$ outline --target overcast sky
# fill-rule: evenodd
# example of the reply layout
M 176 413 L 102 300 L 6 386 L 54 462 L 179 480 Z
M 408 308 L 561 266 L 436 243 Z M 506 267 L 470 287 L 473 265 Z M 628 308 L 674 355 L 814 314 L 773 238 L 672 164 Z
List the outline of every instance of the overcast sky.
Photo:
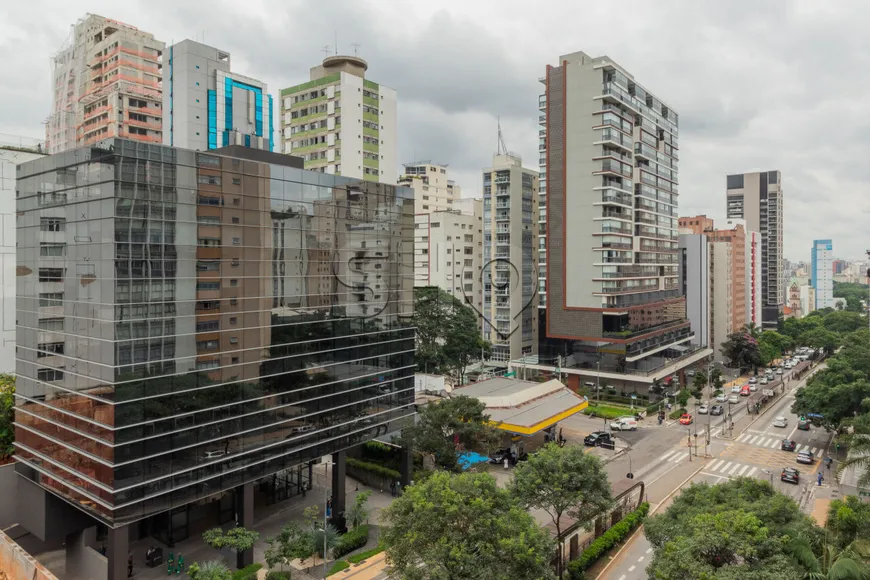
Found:
M 836 256 L 858 259 L 869 246 L 870 126 L 870 4 L 856 0 L 782 2 L 770 0 L 652 0 L 623 2 L 483 0 L 468 1 L 198 0 L 64 0 L 3 1 L 0 10 L 0 133 L 41 138 L 50 105 L 50 58 L 69 35 L 69 26 L 87 11 L 120 20 L 150 32 L 168 44 L 192 37 L 232 53 L 234 71 L 266 81 L 272 91 L 308 80 L 308 69 L 322 59 L 325 44 L 349 54 L 355 42 L 369 65 L 368 77 L 399 92 L 399 162 L 427 159 L 446 164 L 466 195 L 480 195 L 480 169 L 488 165 L 497 143 L 498 116 L 509 148 L 522 154 L 526 166 L 537 169 L 537 100 L 546 64 L 557 64 L 559 55 L 582 50 L 593 56 L 608 55 L 680 114 L 680 216 L 704 213 L 719 220 L 724 217 L 725 174 L 749 171 L 781 169 L 785 194 L 785 256 L 792 260 L 809 260 L 812 239 L 832 238 Z

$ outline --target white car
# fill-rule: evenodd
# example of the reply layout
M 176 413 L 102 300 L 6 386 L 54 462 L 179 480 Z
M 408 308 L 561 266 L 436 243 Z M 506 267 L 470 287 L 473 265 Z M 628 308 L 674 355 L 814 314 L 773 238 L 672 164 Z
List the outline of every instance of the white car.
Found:
M 698 407 L 697 413 L 698 411 L 698 414 L 708 414 L 709 410 L 708 406 L 707 404 L 703 404 Z
M 734 385 L 736 386 L 732 386 L 731 391 L 732 394 L 738 394 L 741 392 L 742 388 L 742 386 L 738 385 Z
M 716 401 L 720 403 L 724 403 L 728 401 L 728 396 L 723 393 L 716 396 Z
M 764 385 L 768 384 L 769 380 L 766 375 L 759 380 L 759 384 Z
M 731 404 L 735 404 L 739 402 L 739 395 L 731 394 L 727 401 Z
M 753 383 L 749 385 L 749 390 L 752 392 L 756 392 L 758 389 L 758 385 Z
M 635 417 L 621 417 L 610 423 L 611 430 L 625 431 L 628 430 L 637 430 L 638 426 L 637 421 Z
M 773 424 L 774 427 L 783 428 L 787 427 L 788 423 L 788 421 L 786 417 L 782 416 L 779 416 L 774 419 Z
M 776 374 L 779 375 L 783 375 L 783 369 L 779 368 L 781 369 L 777 369 Z
M 751 376 L 748 382 L 750 383 L 748 384 L 753 384 L 757 383 L 757 378 L 753 376 L 752 378 Z

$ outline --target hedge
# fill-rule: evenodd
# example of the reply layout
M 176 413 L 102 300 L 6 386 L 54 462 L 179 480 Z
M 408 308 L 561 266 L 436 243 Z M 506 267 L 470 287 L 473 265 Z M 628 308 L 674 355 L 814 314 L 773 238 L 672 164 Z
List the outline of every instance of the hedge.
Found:
M 384 551 L 385 547 L 379 546 L 378 547 L 356 554 L 348 557 L 347 561 L 353 564 L 356 564 L 361 562 Z
M 266 576 L 265 580 L 291 580 L 291 572 L 287 571 L 269 571 Z
M 232 580 L 257 580 L 257 572 L 263 567 L 262 564 L 255 563 L 233 572 L 232 576 Z
M 569 563 L 567 568 L 570 580 L 582 580 L 584 576 L 583 572 L 590 567 L 607 551 L 627 537 L 637 525 L 641 523 L 649 511 L 649 502 L 642 502 L 638 508 L 625 516 L 616 524 L 610 528 L 601 536 L 596 539 L 583 551 L 579 557 Z
M 399 471 L 382 466 L 377 464 L 348 457 L 346 460 L 346 464 L 352 467 L 377 475 L 387 478 L 392 481 L 397 481 L 401 479 L 401 475 Z
M 670 413 L 669 418 L 673 420 L 679 419 L 682 415 L 688 412 L 686 408 L 679 408 L 677 409 L 676 409 Z
M 594 412 L 597 417 L 602 417 L 608 419 L 615 419 L 619 417 L 633 414 L 632 410 L 628 408 L 617 407 L 598 405 L 594 407 L 591 403 L 587 408 L 583 410 L 583 414 L 590 415 Z
M 357 549 L 364 547 L 368 541 L 369 535 L 369 526 L 364 524 L 356 527 L 340 537 L 337 545 L 333 550 L 333 557 L 339 558 Z
M 337 573 L 342 571 L 350 567 L 350 565 L 347 561 L 343 560 L 337 560 L 332 566 L 328 572 L 326 576 L 330 576 Z

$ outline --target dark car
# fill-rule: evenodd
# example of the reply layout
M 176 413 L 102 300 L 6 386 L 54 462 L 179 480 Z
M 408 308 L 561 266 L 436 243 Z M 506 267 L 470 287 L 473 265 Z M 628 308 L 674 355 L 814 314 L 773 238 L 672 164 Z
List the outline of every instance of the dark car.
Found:
M 597 431 L 592 433 L 591 433 L 584 438 L 584 445 L 594 447 L 599 446 L 603 443 L 612 443 L 612 438 L 610 434 L 606 432 L 602 431 Z
M 499 464 L 503 463 L 505 459 L 510 457 L 510 449 L 500 449 L 493 453 L 490 457 L 490 463 Z
M 722 405 L 716 404 L 718 405 L 713 405 L 710 410 L 710 414 L 713 415 L 722 415 L 724 411 L 724 409 Z
M 802 464 L 810 464 L 810 465 L 814 463 L 815 459 L 811 451 L 800 451 L 797 456 L 796 461 Z
M 789 467 L 782 469 L 781 477 L 781 481 L 791 483 L 798 484 L 800 474 L 798 470 L 794 468 Z
M 810 431 L 810 422 L 806 420 L 800 420 L 797 427 L 800 430 Z
M 781 445 L 781 450 L 788 451 L 794 451 L 796 448 L 796 442 L 792 440 L 783 439 Z

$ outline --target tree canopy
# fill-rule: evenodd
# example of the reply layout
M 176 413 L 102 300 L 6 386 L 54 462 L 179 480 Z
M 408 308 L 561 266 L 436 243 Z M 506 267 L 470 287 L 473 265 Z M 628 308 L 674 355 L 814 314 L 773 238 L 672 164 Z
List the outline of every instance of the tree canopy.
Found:
M 477 314 L 473 309 L 439 287 L 429 286 L 414 288 L 415 304 L 414 323 L 417 329 L 415 360 L 419 370 L 423 372 L 453 374 L 461 381 L 467 367 L 471 362 L 490 350 L 490 344 L 481 338 Z
M 408 488 L 383 514 L 384 527 L 380 535 L 393 575 L 404 580 L 458 580 L 486 578 L 496 580 L 549 579 L 554 576 L 550 566 L 553 546 L 549 536 L 507 490 L 499 488 L 492 476 L 482 473 L 467 473 L 456 475 L 437 471 L 429 478 Z
M 436 465 L 451 471 L 459 470 L 458 459 L 463 450 L 489 454 L 497 447 L 501 439 L 501 431 L 491 424 L 489 416 L 485 412 L 485 404 L 476 399 L 461 395 L 425 405 L 420 409 L 416 423 L 404 430 L 402 437 L 402 445 L 424 455 L 433 455 Z
M 757 367 L 762 364 L 761 355 L 758 340 L 751 335 L 746 328 L 739 331 L 729 334 L 726 340 L 721 346 L 721 352 L 729 362 L 731 367 L 745 369 Z
M 15 376 L 7 374 L 0 374 L 0 462 L 6 459 L 14 453 L 14 419 L 15 397 Z
M 862 305 L 862 301 L 867 301 L 868 297 L 868 286 L 864 284 L 846 283 L 834 281 L 833 286 L 833 297 L 846 298 L 846 306 L 845 310 L 851 312 L 864 312 Z

